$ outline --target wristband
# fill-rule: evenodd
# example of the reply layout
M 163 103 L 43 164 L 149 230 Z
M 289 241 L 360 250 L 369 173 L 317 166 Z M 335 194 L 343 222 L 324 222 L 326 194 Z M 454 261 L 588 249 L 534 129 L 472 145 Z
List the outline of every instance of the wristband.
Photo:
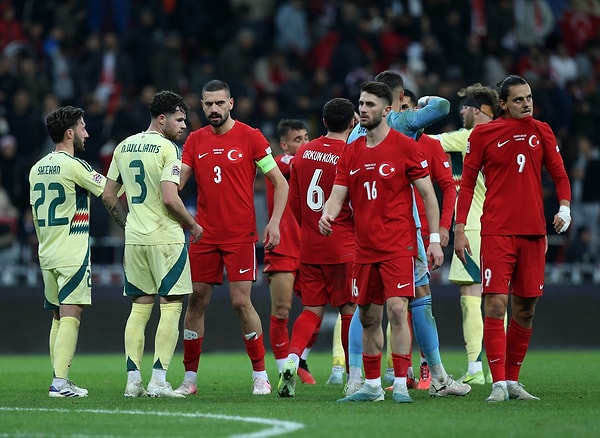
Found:
M 440 234 L 438 233 L 430 233 L 429 238 L 430 243 L 441 243 Z

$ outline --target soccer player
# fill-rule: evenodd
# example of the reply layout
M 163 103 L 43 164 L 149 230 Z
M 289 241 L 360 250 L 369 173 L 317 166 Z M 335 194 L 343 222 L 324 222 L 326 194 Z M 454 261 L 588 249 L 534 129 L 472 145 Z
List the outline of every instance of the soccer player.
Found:
M 87 397 L 88 391 L 77 386 L 68 379 L 68 373 L 76 348 L 83 307 L 91 305 L 91 273 L 89 231 L 90 193 L 97 197 L 102 194 L 106 181 L 105 177 L 92 169 L 88 163 L 74 156 L 84 151 L 85 142 L 89 137 L 84 119 L 84 110 L 73 106 L 59 107 L 46 117 L 47 132 L 55 144 L 55 149 L 34 164 L 29 172 L 30 196 L 34 226 L 39 243 L 38 252 L 40 266 L 44 284 L 44 308 L 54 311 L 49 337 L 50 357 L 54 375 L 49 391 L 49 397 Z
M 194 242 L 202 236 L 202 228 L 187 211 L 178 193 L 181 168 L 181 156 L 179 148 L 174 142 L 180 138 L 186 126 L 185 120 L 188 108 L 181 95 L 168 91 L 162 91 L 153 95 L 150 105 L 150 124 L 147 130 L 126 138 L 117 145 L 107 174 L 108 180 L 103 196 L 103 201 L 116 222 L 125 228 L 124 268 L 125 274 L 124 295 L 132 298 L 132 305 L 125 329 L 125 344 L 127 379 L 124 397 L 138 397 L 146 395 L 154 397 L 185 397 L 173 390 L 166 376 L 178 339 L 180 321 L 184 297 L 192 292 L 191 275 L 183 226 L 188 228 Z M 146 391 L 142 384 L 141 369 L 145 339 L 145 330 L 158 294 L 159 298 L 160 317 L 155 335 L 155 345 L 152 375 Z M 118 196 L 123 186 L 126 194 L 128 214 L 125 213 Z
M 437 141 L 426 135 L 418 135 L 418 143 L 424 153 L 429 165 L 430 175 L 432 182 L 436 182 L 442 194 L 442 207 L 439 230 L 441 247 L 446 247 L 449 242 L 449 231 L 451 227 L 456 198 L 456 192 L 455 185 L 447 156 Z M 409 377 L 408 384 L 409 388 L 429 390 L 431 382 L 431 372 L 425 355 L 421 349 L 420 356 L 419 380 L 410 377 L 412 373 L 412 362 L 409 368 Z M 420 228 L 418 230 L 424 243 L 420 249 L 421 255 L 420 260 L 424 260 L 424 249 L 429 243 L 429 230 L 422 199 L 419 194 L 415 192 L 415 201 L 419 217 Z M 420 106 L 416 95 L 411 91 L 405 88 L 400 111 L 404 112 L 408 111 L 416 112 L 428 104 L 422 97 Z M 428 285 L 420 285 L 416 288 L 417 296 L 424 294 L 425 298 L 431 294 Z M 388 370 L 392 367 L 391 358 L 388 348 Z M 409 324 L 412 320 L 410 312 L 409 312 Z M 389 341 L 389 325 L 387 335 Z M 425 303 L 426 309 L 430 303 Z M 437 99 L 435 96 L 428 99 Z M 387 371 L 386 377 L 390 375 Z M 419 325 L 420 320 L 416 320 Z M 439 349 L 439 340 L 437 344 Z
M 430 395 L 439 397 L 450 395 L 466 395 L 471 389 L 469 385 L 461 384 L 448 375 L 444 368 L 439 350 L 439 338 L 432 310 L 431 292 L 429 286 L 429 270 L 425 247 L 420 230 L 421 226 L 416 201 L 413 205 L 413 218 L 416 225 L 417 245 L 417 255 L 414 268 L 415 284 L 415 297 L 410 300 L 410 310 L 414 335 L 425 357 L 420 366 L 419 388 L 429 390 Z M 425 127 L 437 120 L 441 120 L 449 111 L 449 102 L 443 98 L 431 96 L 421 97 L 418 102 L 421 109 L 414 111 L 402 110 L 404 93 L 402 77 L 396 72 L 384 71 L 376 76 L 375 80 L 386 84 L 393 90 L 392 109 L 386 117 L 387 124 L 395 130 L 415 139 L 419 137 Z M 359 357 L 362 352 L 362 346 L 360 342 L 362 329 L 356 314 L 350 326 L 349 344 L 350 375 L 347 383 L 346 394 L 350 395 L 361 386 Z M 411 354 L 409 358 L 408 385 L 414 387 L 411 363 Z M 387 370 L 385 377 L 386 385 L 395 381 L 391 377 L 392 370 Z M 455 203 L 450 199 L 444 201 L 448 208 Z M 438 233 L 433 237 L 441 243 L 441 237 Z M 350 137 L 361 134 L 355 129 Z M 436 175 L 436 179 L 442 181 L 443 177 Z
M 289 341 L 288 323 L 299 266 L 300 248 L 300 227 L 289 206 L 284 211 L 280 225 L 281 240 L 278 246 L 271 250 L 266 250 L 264 257 L 264 271 L 268 276 L 271 300 L 271 310 L 269 332 L 271 346 L 280 374 L 288 356 Z M 289 180 L 291 164 L 299 147 L 308 142 L 308 131 L 305 125 L 301 120 L 291 119 L 284 119 L 279 122 L 277 128 L 280 145 L 284 153 L 275 157 L 275 161 L 285 178 Z M 308 384 L 317 384 L 314 378 L 309 372 L 306 359 L 319 331 L 315 331 L 312 341 L 302 353 L 298 374 L 302 382 Z M 266 197 L 269 216 L 273 214 L 274 187 L 270 180 L 266 179 Z
M 467 264 L 466 254 L 474 255 L 464 230 L 479 171 L 483 174 L 487 190 L 481 218 L 481 251 L 482 293 L 484 297 L 484 344 L 493 380 L 492 390 L 487 402 L 499 402 L 510 399 L 535 400 L 540 399 L 525 390 L 519 380 L 519 373 L 527 352 L 532 331 L 532 323 L 538 298 L 543 294 L 547 243 L 541 177 L 542 166 L 546 167 L 554 182 L 560 207 L 553 220 L 553 226 L 557 233 L 566 232 L 570 223 L 570 184 L 555 137 L 549 125 L 533 118 L 533 100 L 530 86 L 521 76 L 509 75 L 498 86 L 500 117 L 490 123 L 477 125 L 469 137 L 457 206 L 455 233 L 455 251 L 462 263 Z M 511 297 L 511 318 L 506 333 L 504 329 L 504 318 L 507 310 L 509 293 Z
M 466 374 L 458 381 L 471 384 L 484 385 L 486 381 L 483 370 L 482 361 L 483 322 L 481 308 L 480 236 L 481 225 L 480 220 L 486 188 L 482 176 L 479 172 L 474 189 L 474 193 L 464 230 L 473 250 L 473 256 L 465 255 L 467 263 L 463 264 L 453 253 L 448 279 L 459 286 L 462 317 L 462 327 L 468 363 Z M 460 111 L 464 129 L 438 134 L 431 137 L 438 139 L 445 151 L 450 154 L 454 179 L 458 190 L 461 182 L 464 156 L 466 152 L 468 138 L 474 127 L 480 124 L 491 122 L 498 110 L 498 97 L 497 90 L 475 83 L 459 91 L 458 95 L 463 98 Z
M 442 265 L 443 259 L 438 230 L 439 214 L 436 196 L 430 180 L 425 158 L 417 143 L 412 139 L 390 128 L 385 118 L 391 110 L 393 95 L 390 87 L 380 82 L 370 81 L 362 84 L 359 102 L 360 123 L 368 132 L 347 146 L 338 164 L 335 182 L 330 196 L 326 202 L 319 223 L 321 234 L 332 235 L 332 227 L 348 195 L 354 214 L 356 251 L 353 264 L 352 295 L 359 308 L 360 321 L 363 327 L 363 361 L 366 379 L 361 389 L 339 401 L 380 401 L 385 398 L 381 383 L 381 359 L 384 335 L 382 327 L 383 309 L 385 304 L 391 327 L 392 354 L 395 374 L 393 389 L 394 401 L 400 403 L 412 402 L 406 384 L 411 340 L 407 314 L 409 300 L 415 297 L 414 260 L 417 254 L 417 232 L 413 214 L 413 184 L 423 197 L 431 233 L 431 242 L 427 250 L 427 257 L 434 269 Z
M 230 296 L 233 308 L 238 316 L 247 353 L 252 363 L 253 395 L 271 394 L 271 387 L 265 367 L 265 351 L 261 321 L 251 301 L 251 290 L 257 274 L 255 243 L 257 239 L 254 199 L 254 180 L 258 168 L 274 185 L 273 211 L 264 231 L 264 246 L 266 250 L 273 250 L 280 242 L 280 222 L 288 198 L 288 185 L 272 156 L 269 142 L 260 131 L 232 118 L 230 114 L 234 104 L 229 85 L 221 80 L 211 80 L 203 86 L 201 104 L 209 125 L 192 132 L 184 144 L 182 174 L 182 186 L 194 172 L 197 189 L 197 221 L 204 227 L 203 239 L 190 246 L 193 292 L 189 298 L 184 320 L 184 359 L 185 375 L 183 383 L 177 390 L 183 394 L 197 393 L 197 373 L 204 334 L 204 320 L 214 285 L 223 283 L 223 267 L 227 270 Z
M 348 329 L 355 307 L 352 301 L 351 271 L 355 245 L 351 209 L 347 202 L 341 206 L 341 210 L 333 227 L 334 232 L 331 237 L 322 236 L 319 229 L 319 221 L 325 201 L 331 192 L 336 172 L 336 166 L 345 147 L 347 137 L 354 124 L 355 107 L 349 100 L 342 98 L 334 98 L 326 103 L 323 108 L 323 121 L 328 133 L 308 143 L 299 149 L 293 162 L 290 183 L 290 196 L 289 205 L 301 227 L 300 286 L 303 310 L 294 323 L 288 356 L 278 384 L 278 394 L 282 397 L 293 397 L 295 393 L 295 385 L 296 375 L 299 369 L 300 355 L 321 323 L 326 304 L 337 307 L 341 316 L 341 342 L 347 357 Z

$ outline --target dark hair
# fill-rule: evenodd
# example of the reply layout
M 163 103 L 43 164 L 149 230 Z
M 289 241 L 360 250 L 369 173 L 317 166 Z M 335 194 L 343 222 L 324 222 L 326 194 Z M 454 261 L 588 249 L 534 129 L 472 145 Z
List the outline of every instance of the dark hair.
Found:
M 391 88 L 386 84 L 382 82 L 370 81 L 366 81 L 361 84 L 361 92 L 366 92 L 374 95 L 385 100 L 387 105 L 391 105 L 393 101 L 393 94 Z
M 381 72 L 375 76 L 375 81 L 383 83 L 387 85 L 394 91 L 398 89 L 403 89 L 404 85 L 403 84 L 403 78 L 398 72 L 390 70 L 385 71 Z
M 226 82 L 219 80 L 215 79 L 209 81 L 203 86 L 202 90 L 202 94 L 203 96 L 205 92 L 213 92 L 217 91 L 226 90 L 228 95 L 231 97 L 231 91 L 229 86 Z
M 322 110 L 322 117 L 327 128 L 330 132 L 337 133 L 345 131 L 349 126 L 355 114 L 355 107 L 350 100 L 343 98 L 334 98 L 325 103 Z
M 505 102 L 507 99 L 510 92 L 510 87 L 518 85 L 526 85 L 528 84 L 526 80 L 520 76 L 516 75 L 509 75 L 502 81 L 497 83 L 499 99 Z
M 404 96 L 409 98 L 413 105 L 411 106 L 415 106 L 418 102 L 418 99 L 415 93 L 411 90 L 405 88 L 404 91 Z
M 67 129 L 73 128 L 84 115 L 84 111 L 82 108 L 71 106 L 66 106 L 64 107 L 60 107 L 56 110 L 48 115 L 46 119 L 46 124 L 48 133 L 54 143 L 59 143 L 63 141 L 64 135 Z
M 499 113 L 499 99 L 498 92 L 490 87 L 484 86 L 480 83 L 475 83 L 458 91 L 458 96 L 464 98 L 463 105 L 470 106 L 482 110 L 482 106 L 485 105 L 490 106 L 492 114 L 487 114 L 492 118 Z M 485 110 L 484 113 L 488 113 Z
M 189 110 L 189 108 L 181 95 L 166 90 L 156 93 L 153 97 L 150 103 L 150 113 L 152 118 L 156 118 L 162 114 L 172 114 L 179 110 L 186 114 Z
M 284 119 L 279 122 L 277 126 L 277 130 L 278 138 L 281 140 L 288 135 L 290 131 L 297 130 L 304 130 L 309 131 L 304 123 L 304 122 L 298 119 Z

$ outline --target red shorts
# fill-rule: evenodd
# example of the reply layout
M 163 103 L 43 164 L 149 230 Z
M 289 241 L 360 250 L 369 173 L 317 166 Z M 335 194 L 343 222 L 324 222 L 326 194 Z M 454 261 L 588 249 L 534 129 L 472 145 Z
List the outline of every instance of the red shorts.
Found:
M 301 292 L 299 282 L 299 260 L 295 258 L 271 253 L 268 257 L 265 253 L 263 274 L 264 272 L 267 276 L 267 280 L 270 285 L 272 275 L 278 273 L 292 273 L 294 276 L 294 283 L 293 288 L 294 292 L 297 296 L 301 296 Z
M 229 281 L 256 281 L 257 269 L 255 246 L 254 242 L 246 242 L 242 243 L 218 245 L 214 244 L 207 244 L 200 241 L 196 243 L 189 244 L 189 256 L 190 260 L 192 281 L 216 284 L 222 284 L 223 280 L 223 270 L 226 269 Z
M 317 265 L 300 263 L 300 267 L 299 284 L 301 293 L 302 303 L 305 306 L 322 306 L 329 304 L 334 307 L 338 307 L 352 302 L 351 292 L 352 288 L 351 286 L 352 262 L 327 265 Z
M 407 297 L 412 298 L 415 296 L 414 275 L 414 258 L 410 256 L 405 257 L 398 257 L 380 262 L 369 264 L 353 264 L 353 289 L 352 294 L 353 302 L 361 306 L 373 303 L 379 305 L 383 305 L 389 297 Z
M 489 294 L 494 293 L 507 294 L 511 293 L 517 296 L 528 298 L 541 296 L 543 292 L 545 273 L 545 253 L 546 243 L 545 236 L 515 236 L 485 235 L 481 238 L 481 262 L 482 294 Z
M 265 252 L 264 261 L 264 273 L 283 272 L 296 272 L 299 268 L 300 263 L 298 258 L 292 257 L 285 255 L 281 255 L 276 253 L 270 252 Z

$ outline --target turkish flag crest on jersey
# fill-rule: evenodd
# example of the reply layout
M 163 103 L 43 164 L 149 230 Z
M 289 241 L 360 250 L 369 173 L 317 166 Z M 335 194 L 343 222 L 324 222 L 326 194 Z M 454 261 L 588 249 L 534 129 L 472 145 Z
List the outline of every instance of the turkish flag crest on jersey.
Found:
M 233 163 L 237 163 L 239 162 L 243 159 L 243 155 L 242 151 L 236 148 L 231 148 L 227 153 L 227 159 Z
M 386 179 L 391 178 L 392 178 L 396 171 L 395 167 L 393 163 L 388 161 L 385 161 L 380 164 L 378 171 L 382 178 Z

